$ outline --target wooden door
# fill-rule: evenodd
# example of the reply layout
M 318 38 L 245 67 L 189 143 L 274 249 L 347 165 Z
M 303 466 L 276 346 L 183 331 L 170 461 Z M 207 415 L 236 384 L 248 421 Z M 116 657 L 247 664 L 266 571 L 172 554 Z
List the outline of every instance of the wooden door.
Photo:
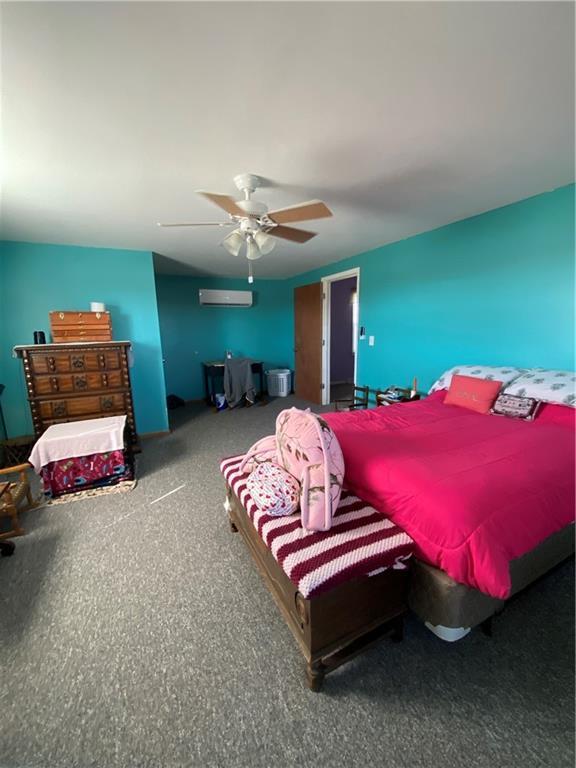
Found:
M 322 404 L 322 329 L 323 307 L 322 284 L 320 282 L 295 288 L 294 297 L 295 331 L 295 393 L 297 397 L 318 404 Z

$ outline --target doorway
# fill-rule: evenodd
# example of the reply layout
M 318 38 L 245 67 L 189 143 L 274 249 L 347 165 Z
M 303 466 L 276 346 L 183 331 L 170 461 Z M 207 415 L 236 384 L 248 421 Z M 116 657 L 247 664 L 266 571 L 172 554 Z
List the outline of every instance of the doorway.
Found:
M 324 359 L 323 364 L 323 404 L 328 404 L 338 399 L 351 399 L 356 381 L 359 302 L 359 269 L 354 269 L 323 278 L 324 309 L 323 318 Z
M 356 381 L 360 270 L 356 268 L 322 278 L 321 282 L 298 287 L 294 289 L 295 387 L 296 396 L 313 403 L 327 405 L 335 399 L 349 397 Z

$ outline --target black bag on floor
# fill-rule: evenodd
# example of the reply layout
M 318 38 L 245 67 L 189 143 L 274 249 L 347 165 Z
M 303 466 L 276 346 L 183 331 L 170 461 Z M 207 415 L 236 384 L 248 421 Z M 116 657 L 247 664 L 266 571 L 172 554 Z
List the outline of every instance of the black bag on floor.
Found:
M 173 394 L 168 394 L 166 401 L 168 410 L 172 410 L 185 405 L 185 401 L 178 396 Z

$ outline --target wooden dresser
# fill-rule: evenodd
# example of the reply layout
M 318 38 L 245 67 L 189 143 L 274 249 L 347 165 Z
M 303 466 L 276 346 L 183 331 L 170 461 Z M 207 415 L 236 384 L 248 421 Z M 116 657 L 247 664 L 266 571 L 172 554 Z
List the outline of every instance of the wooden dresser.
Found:
M 35 433 L 37 438 L 52 424 L 116 415 L 126 414 L 131 443 L 137 444 L 137 437 L 130 380 L 128 357 L 131 345 L 129 341 L 111 341 L 107 342 L 65 343 L 17 346 L 13 350 L 23 361 L 25 379 Z

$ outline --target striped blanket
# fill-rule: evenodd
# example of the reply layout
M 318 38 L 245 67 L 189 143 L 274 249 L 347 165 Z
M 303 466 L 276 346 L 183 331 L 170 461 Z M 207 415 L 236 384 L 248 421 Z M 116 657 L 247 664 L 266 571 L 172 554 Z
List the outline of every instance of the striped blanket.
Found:
M 306 531 L 302 527 L 299 513 L 283 517 L 275 517 L 260 511 L 247 491 L 246 482 L 248 475 L 238 471 L 243 455 L 221 461 L 220 469 L 226 481 L 241 503 L 260 536 L 288 577 L 306 599 L 314 597 L 354 578 L 373 575 L 389 568 L 405 569 L 414 547 L 412 539 L 390 520 L 363 501 L 344 490 L 330 530 L 320 532 Z

